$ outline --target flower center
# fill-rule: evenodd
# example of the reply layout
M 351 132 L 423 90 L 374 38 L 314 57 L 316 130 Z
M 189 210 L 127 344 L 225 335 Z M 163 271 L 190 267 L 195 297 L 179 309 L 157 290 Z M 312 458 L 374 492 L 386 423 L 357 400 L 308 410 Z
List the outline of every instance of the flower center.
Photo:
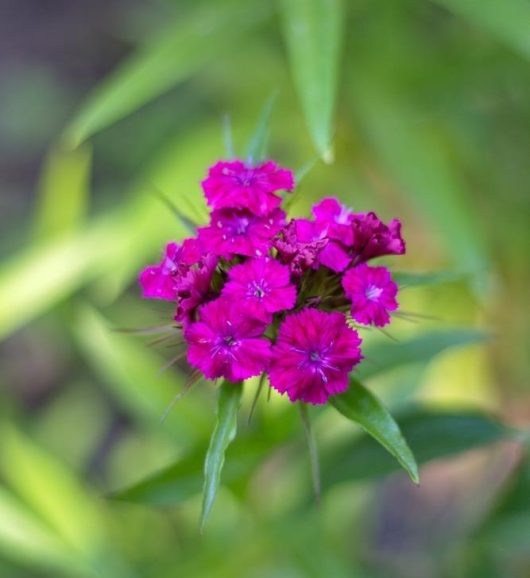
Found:
M 244 172 L 237 176 L 237 180 L 241 186 L 243 186 L 247 187 L 251 185 L 253 181 L 254 177 L 254 174 L 252 170 L 249 170 Z
M 365 293 L 365 295 L 368 300 L 375 301 L 380 297 L 383 291 L 383 289 L 374 285 L 370 285 L 366 288 Z
M 235 345 L 236 343 L 236 339 L 232 336 L 226 336 L 223 338 L 223 342 L 227 347 L 231 347 Z
M 260 300 L 267 294 L 268 290 L 267 286 L 264 280 L 258 281 L 253 281 L 249 284 L 248 291 L 248 295 L 255 298 L 260 299 Z
M 249 219 L 245 217 L 242 217 L 232 222 L 232 230 L 235 235 L 242 235 L 246 233 L 248 228 L 249 223 Z
M 312 351 L 311 353 L 310 351 L 309 357 L 310 361 L 314 362 L 318 362 L 322 361 L 322 359 L 320 353 L 317 351 Z

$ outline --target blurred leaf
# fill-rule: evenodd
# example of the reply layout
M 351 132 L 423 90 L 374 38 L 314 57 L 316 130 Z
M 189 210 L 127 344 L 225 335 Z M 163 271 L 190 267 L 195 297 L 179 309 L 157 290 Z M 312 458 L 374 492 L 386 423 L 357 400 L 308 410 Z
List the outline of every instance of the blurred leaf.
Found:
M 530 36 L 529 32 L 530 20 L 530 3 L 526 0 L 503 0 L 501 4 L 496 0 L 434 0 L 455 13 L 468 19 L 471 23 L 483 28 L 499 38 L 503 42 L 528 58 L 530 57 Z
M 0 550 L 4 556 L 39 570 L 46 568 L 59 572 L 68 577 L 86 575 L 85 569 L 74 553 L 70 550 L 52 530 L 44 525 L 40 519 L 27 509 L 12 495 L 0 486 Z
M 183 18 L 179 18 L 165 30 L 155 35 L 150 43 L 140 49 L 100 84 L 84 104 L 65 131 L 65 139 L 68 144 L 75 147 L 89 137 L 128 115 L 192 75 L 204 65 L 225 51 L 241 45 L 243 35 L 267 15 L 267 4 L 250 1 L 229 0 L 221 3 L 207 3 Z
M 35 243 L 15 254 L 0 269 L 0 338 L 4 337 L 59 302 L 84 284 L 107 272 L 106 285 L 102 280 L 100 291 L 107 298 L 116 296 L 150 257 L 169 239 L 179 240 L 186 232 L 167 209 L 152 196 L 153 187 L 173 197 L 177 181 L 182 188 L 177 191 L 178 207 L 187 216 L 190 204 L 196 206 L 202 201 L 196 184 L 207 162 L 219 154 L 215 139 L 216 125 L 209 125 L 198 129 L 184 138 L 180 135 L 156 159 L 154 165 L 149 167 L 141 180 L 129 194 L 131 201 L 97 220 L 73 237 Z M 190 201 L 191 196 L 182 195 L 181 190 L 192 190 L 197 189 L 197 195 Z
M 277 94 L 275 94 L 269 98 L 263 107 L 254 132 L 249 142 L 246 153 L 246 157 L 252 164 L 256 164 L 265 159 L 267 148 L 267 144 L 269 136 L 269 127 L 274 104 L 277 98 Z
M 204 457 L 208 449 L 200 444 L 188 455 L 177 462 L 126 488 L 120 489 L 110 495 L 111 499 L 161 506 L 171 506 L 182 502 L 201 491 L 204 483 Z M 230 458 L 223 467 L 223 484 L 229 486 L 244 479 L 251 474 L 258 463 L 270 451 L 271 443 L 261 443 L 254 436 L 241 442 L 239 439 L 230 452 Z
M 426 363 L 444 350 L 452 347 L 463 346 L 484 342 L 492 336 L 483 331 L 462 329 L 424 333 L 407 341 L 396 342 L 387 340 L 373 343 L 367 343 L 364 349 L 365 358 L 354 375 L 363 381 L 376 375 L 408 364 L 417 363 Z
M 418 464 L 422 464 L 430 460 L 455 454 L 486 445 L 508 437 L 509 431 L 500 423 L 485 415 L 469 412 L 458 413 L 440 412 L 419 408 L 398 419 L 399 426 L 415 456 Z M 375 476 L 387 475 L 397 470 L 397 463 L 372 439 L 365 435 L 328 451 L 322 468 L 323 488 L 344 481 L 366 479 Z
M 414 457 L 398 426 L 388 411 L 377 398 L 358 381 L 351 379 L 349 389 L 344 393 L 330 397 L 331 404 L 342 414 L 349 419 L 357 423 L 392 455 L 393 455 L 409 475 L 412 481 L 417 484 L 419 480 L 417 465 Z
M 35 228 L 36 237 L 40 240 L 47 239 L 67 233 L 72 233 L 77 229 L 85 213 L 89 191 L 89 182 L 91 171 L 91 161 L 92 157 L 91 148 L 87 145 L 73 150 L 56 147 L 51 150 L 46 160 L 39 186 Z
M 96 501 L 90 497 L 86 490 L 69 470 L 24 437 L 11 426 L 5 424 L 2 429 L 2 446 L 1 465 L 3 476 L 17 493 L 73 548 L 81 553 L 92 555 L 100 549 L 103 529 L 102 519 Z
M 85 305 L 79 308 L 74 328 L 74 335 L 88 361 L 107 386 L 126 408 L 139 418 L 150 423 L 159 423 L 162 415 L 177 393 L 185 387 L 185 376 L 177 369 L 161 372 L 165 362 L 137 338 L 121 334 L 112 330 L 108 323 L 96 310 Z M 183 443 L 192 439 L 200 438 L 207 423 L 207 417 L 194 403 L 193 399 L 186 396 L 179 400 L 179 412 L 172 412 L 159 430 L 170 430 Z
M 338 74 L 343 25 L 345 17 L 342 0 L 280 0 L 279 4 L 291 69 L 310 133 L 318 152 L 326 162 L 331 162 L 333 158 L 332 148 L 333 118 L 338 80 Z
M 410 287 L 427 286 L 452 283 L 461 281 L 466 279 L 467 275 L 457 272 L 443 271 L 424 273 L 393 271 L 392 276 L 393 280 L 399 285 L 401 289 Z
M 97 223 L 88 230 L 73 238 L 65 238 L 41 244 L 36 243 L 16 254 L 0 268 L 0 338 L 4 337 L 34 317 L 42 313 L 75 290 L 84 282 L 100 273 L 113 259 L 115 252 L 120 248 L 122 239 L 116 237 L 116 230 L 110 218 Z
M 234 439 L 237 431 L 237 415 L 240 404 L 244 384 L 225 381 L 220 387 L 217 414 L 217 420 L 215 428 L 212 434 L 204 465 L 204 477 L 203 500 L 201 519 L 201 529 L 203 529 L 214 502 L 220 482 L 221 474 L 225 459 L 225 453 L 227 448 Z
M 475 210 L 470 204 L 465 184 L 436 126 L 422 121 L 413 105 L 391 91 L 388 84 L 379 79 L 374 79 L 372 71 L 367 73 L 357 85 L 354 101 L 359 108 L 358 115 L 379 158 L 395 180 L 401 192 L 420 213 L 422 217 L 435 225 L 441 240 L 451 239 L 445 246 L 459 269 L 476 276 L 478 287 L 483 291 L 487 287 L 484 276 L 489 268 L 484 239 Z

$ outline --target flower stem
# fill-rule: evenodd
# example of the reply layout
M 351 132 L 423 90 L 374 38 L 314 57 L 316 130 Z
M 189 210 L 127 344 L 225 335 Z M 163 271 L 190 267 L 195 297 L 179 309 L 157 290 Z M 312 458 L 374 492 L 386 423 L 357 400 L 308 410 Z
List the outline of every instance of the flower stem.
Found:
M 305 438 L 308 449 L 310 462 L 313 490 L 317 506 L 320 502 L 321 491 L 320 470 L 318 451 L 315 438 L 314 437 L 306 404 L 300 403 L 299 405 L 301 418 L 304 430 Z

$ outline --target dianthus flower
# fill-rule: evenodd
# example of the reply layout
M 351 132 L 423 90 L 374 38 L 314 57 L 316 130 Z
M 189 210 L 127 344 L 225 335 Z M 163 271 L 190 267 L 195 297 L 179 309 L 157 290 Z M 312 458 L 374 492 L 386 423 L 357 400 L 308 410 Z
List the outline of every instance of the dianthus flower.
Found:
M 384 326 L 390 322 L 389 313 L 397 308 L 397 287 L 385 267 L 370 267 L 365 263 L 374 257 L 405 252 L 400 222 L 394 219 L 387 226 L 373 213 L 355 213 L 332 198 L 325 198 L 312 208 L 313 219 L 296 218 L 287 222 L 277 192 L 294 188 L 292 173 L 269 161 L 254 167 L 239 161 L 216 163 L 202 185 L 212 210 L 209 223 L 198 229 L 196 238 L 186 240 L 180 245 L 169 243 L 161 263 L 145 268 L 139 279 L 144 297 L 172 300 L 176 307 L 175 320 L 180 323 L 188 350 L 188 362 L 208 379 L 225 378 L 231 381 L 243 380 L 267 372 L 273 389 L 287 394 L 290 400 L 318 404 L 347 389 L 349 371 L 362 359 L 359 334 L 349 324 Z
M 181 274 L 187 271 L 192 264 L 197 262 L 200 258 L 201 252 L 196 239 L 186 239 L 181 245 L 171 242 L 167 244 L 163 259 L 159 264 L 146 267 L 141 273 L 139 277 L 139 281 L 142 291 L 143 298 L 152 298 L 166 300 L 175 300 L 177 296 L 177 287 Z
M 395 218 L 387 225 L 380 220 L 374 212 L 370 212 L 366 214 L 355 214 L 352 221 L 353 233 L 353 242 L 351 246 L 354 258 L 354 263 L 360 263 L 376 257 L 387 255 L 400 255 L 405 253 L 405 243 L 401 236 L 401 222 Z
M 314 222 L 304 219 L 293 219 L 283 228 L 274 243 L 280 261 L 288 265 L 292 273 L 296 276 L 300 276 L 305 271 L 310 268 L 314 269 L 318 267 L 318 258 L 324 247 L 329 243 L 325 235 L 320 233 Z
M 312 309 L 305 309 L 290 315 L 280 325 L 277 340 L 272 351 L 272 359 L 268 373 L 271 386 L 281 393 L 286 393 L 291 401 L 301 401 L 314 404 L 324 404 L 329 396 L 339 394 L 348 388 L 348 374 L 362 358 L 360 347 L 361 341 L 356 331 L 348 327 L 343 313 L 330 313 Z
M 396 298 L 398 287 L 392 280 L 390 272 L 384 267 L 370 267 L 365 264 L 361 264 L 347 271 L 343 277 L 342 283 L 346 296 L 351 302 L 351 317 L 360 324 L 372 324 L 379 327 L 387 325 L 390 321 L 389 311 L 397 310 L 398 304 Z
M 198 230 L 198 237 L 205 250 L 226 259 L 231 259 L 234 255 L 247 256 L 257 256 L 265 254 L 271 249 L 272 239 L 278 232 L 285 221 L 285 213 L 279 209 L 273 210 L 269 215 L 260 217 L 245 209 L 226 208 L 213 211 L 209 225 Z
M 266 324 L 247 314 L 237 302 L 222 297 L 200 307 L 199 321 L 188 324 L 184 333 L 188 346 L 188 360 L 191 365 L 200 370 L 208 380 L 223 377 L 231 381 L 239 381 L 261 374 L 267 367 L 270 355 L 270 341 L 262 337 Z
M 207 178 L 202 181 L 202 185 L 208 204 L 214 209 L 227 208 L 238 208 L 247 209 L 257 215 L 268 215 L 281 204 L 282 199 L 274 193 L 282 190 L 291 191 L 294 186 L 294 180 L 292 172 L 282 168 L 272 161 L 268 161 L 256 166 L 246 164 L 239 160 L 233 161 L 221 161 L 212 166 L 209 170 Z
M 291 309 L 296 303 L 296 287 L 290 283 L 290 273 L 288 267 L 281 264 L 269 257 L 255 259 L 251 259 L 242 264 L 234 266 L 228 273 L 228 280 L 222 291 L 223 296 L 239 304 L 248 314 L 268 323 L 271 322 L 274 313 Z

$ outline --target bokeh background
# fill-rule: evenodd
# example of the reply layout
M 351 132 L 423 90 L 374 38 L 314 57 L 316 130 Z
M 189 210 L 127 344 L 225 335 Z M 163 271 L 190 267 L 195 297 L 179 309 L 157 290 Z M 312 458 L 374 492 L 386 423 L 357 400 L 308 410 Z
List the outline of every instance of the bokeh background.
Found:
M 530 574 L 530 466 L 526 456 L 530 410 L 529 382 L 530 102 L 530 8 L 527 0 L 353 0 L 286 0 L 276 3 L 257 0 L 0 0 L 0 422 L 0 574 L 1 578 L 99 577 L 364 578 L 527 578 Z M 395 320 L 388 335 L 365 333 L 370 353 L 362 377 L 396 414 L 421 464 L 422 486 L 416 487 L 352 424 L 330 410 L 311 411 L 322 460 L 324 493 L 320 509 L 311 500 L 309 468 L 297 411 L 281 398 L 261 399 L 251 423 L 246 421 L 255 384 L 247 384 L 237 440 L 228 452 L 225 480 L 204 535 L 199 535 L 200 462 L 214 423 L 215 390 L 204 382 L 179 401 L 164 424 L 159 418 L 186 381 L 186 366 L 165 368 L 172 350 L 149 344 L 153 337 L 115 331 L 159 324 L 172 313 L 165 306 L 141 301 L 136 283 L 138 269 L 157 259 L 164 242 L 184 236 L 184 226 L 160 200 L 161 192 L 190 219 L 201 223 L 207 216 L 198 185 L 209 164 L 225 155 L 230 126 L 239 156 L 269 111 L 269 154 L 282 164 L 304 173 L 292 213 L 305 215 L 314 199 L 332 193 L 357 210 L 375 209 L 383 218 L 401 217 L 408 246 L 407 256 L 388 262 L 405 273 L 401 309 L 418 315 L 411 321 Z

